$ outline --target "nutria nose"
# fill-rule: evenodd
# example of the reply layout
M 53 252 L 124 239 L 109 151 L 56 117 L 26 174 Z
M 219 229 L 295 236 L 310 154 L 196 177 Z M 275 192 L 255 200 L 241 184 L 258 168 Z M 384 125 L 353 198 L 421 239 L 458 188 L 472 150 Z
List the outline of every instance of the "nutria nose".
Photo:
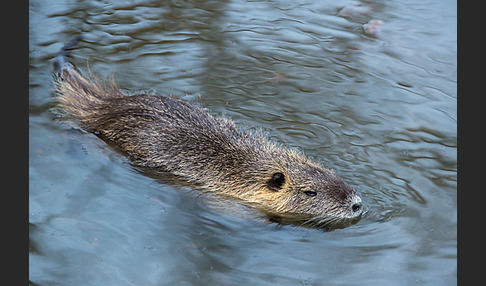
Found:
M 357 203 L 353 203 L 351 207 L 352 211 L 354 212 L 358 212 L 360 211 L 362 207 L 362 203 L 360 202 L 355 202 Z

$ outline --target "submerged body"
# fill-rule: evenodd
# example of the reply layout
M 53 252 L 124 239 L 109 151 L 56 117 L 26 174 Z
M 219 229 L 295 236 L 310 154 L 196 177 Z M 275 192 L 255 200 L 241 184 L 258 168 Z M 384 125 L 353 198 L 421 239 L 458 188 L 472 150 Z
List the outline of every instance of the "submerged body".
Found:
M 58 72 L 57 83 L 58 99 L 61 109 L 76 121 L 84 129 L 115 145 L 131 159 L 134 165 L 158 169 L 182 177 L 186 180 L 195 182 L 214 192 L 239 199 L 273 216 L 294 217 L 317 224 L 340 221 L 359 217 L 362 212 L 361 200 L 354 190 L 332 171 L 326 169 L 295 151 L 268 141 L 264 136 L 243 131 L 237 128 L 231 120 L 212 116 L 205 110 L 178 99 L 151 94 L 124 95 L 113 81 L 103 83 L 95 79 L 86 78 L 74 69 L 67 59 L 68 50 L 74 46 L 79 38 L 66 45 L 56 59 Z

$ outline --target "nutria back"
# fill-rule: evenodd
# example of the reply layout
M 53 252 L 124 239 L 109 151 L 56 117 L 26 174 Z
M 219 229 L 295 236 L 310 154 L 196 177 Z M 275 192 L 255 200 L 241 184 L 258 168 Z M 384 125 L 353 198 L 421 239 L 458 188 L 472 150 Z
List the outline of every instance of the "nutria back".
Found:
M 63 49 L 56 59 L 58 76 L 56 80 L 59 106 L 65 113 L 76 121 L 80 127 L 99 136 L 125 153 L 136 166 L 153 168 L 179 176 L 188 181 L 198 183 L 211 192 L 239 199 L 246 203 L 255 207 L 272 216 L 293 218 L 317 224 L 327 224 L 360 217 L 362 210 L 361 200 L 354 190 L 335 173 L 322 167 L 296 151 L 272 142 L 260 134 L 248 132 L 236 127 L 233 121 L 225 118 L 214 117 L 203 108 L 197 107 L 179 99 L 152 94 L 139 94 L 127 96 L 119 89 L 113 80 L 101 81 L 95 78 L 87 78 L 74 69 L 67 59 L 67 45 L 73 46 L 73 42 L 69 42 Z

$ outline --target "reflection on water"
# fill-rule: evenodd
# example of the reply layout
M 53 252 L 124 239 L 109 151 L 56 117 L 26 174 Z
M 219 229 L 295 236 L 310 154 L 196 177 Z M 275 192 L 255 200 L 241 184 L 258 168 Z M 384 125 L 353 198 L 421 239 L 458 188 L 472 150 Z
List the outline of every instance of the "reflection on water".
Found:
M 457 239 L 457 112 L 456 3 L 452 1 L 197 1 L 37 1 L 29 1 L 29 157 L 29 195 L 30 281 L 42 285 L 94 284 L 209 285 L 247 284 L 266 285 L 376 284 L 411 283 L 455 285 Z M 58 120 L 52 110 L 52 59 L 63 44 L 80 31 L 86 32 L 86 38 L 73 54 L 74 63 L 85 72 L 115 77 L 119 85 L 129 94 L 142 90 L 177 96 L 208 109 L 215 115 L 230 117 L 241 126 L 261 129 L 273 140 L 296 148 L 334 170 L 359 192 L 365 203 L 365 214 L 357 224 L 330 232 L 272 223 L 237 206 L 222 208 L 194 194 L 189 186 L 175 185 L 139 173 L 121 156 L 95 137 Z

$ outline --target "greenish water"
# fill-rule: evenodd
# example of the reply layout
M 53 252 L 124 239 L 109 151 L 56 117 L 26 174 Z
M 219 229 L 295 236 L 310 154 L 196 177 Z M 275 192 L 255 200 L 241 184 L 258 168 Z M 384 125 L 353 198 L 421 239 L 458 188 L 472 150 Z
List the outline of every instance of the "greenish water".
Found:
M 454 1 L 44 1 L 36 0 L 29 4 L 29 279 L 35 285 L 447 285 L 457 285 L 457 7 Z M 214 115 L 230 117 L 239 125 L 263 129 L 271 139 L 299 149 L 338 173 L 361 194 L 366 212 L 359 224 L 329 232 L 299 227 L 271 224 L 237 206 L 217 206 L 194 194 L 188 188 L 143 175 L 97 137 L 59 121 L 53 110 L 52 59 L 64 43 L 80 31 L 87 33 L 84 42 L 73 52 L 73 60 L 81 70 L 104 76 L 114 75 L 120 87 L 129 94 L 144 90 L 180 97 L 208 108 Z M 362 27 L 371 20 L 382 20 L 380 30 L 374 35 Z

